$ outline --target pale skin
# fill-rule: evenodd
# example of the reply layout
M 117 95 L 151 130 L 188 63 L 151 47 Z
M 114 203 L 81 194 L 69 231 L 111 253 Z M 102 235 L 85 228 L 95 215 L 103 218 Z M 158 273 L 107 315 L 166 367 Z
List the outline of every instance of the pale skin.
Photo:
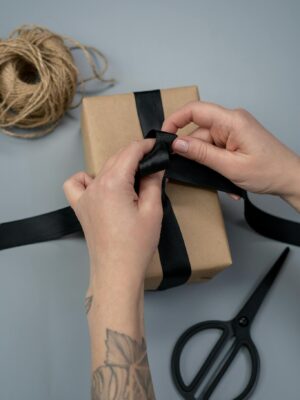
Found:
M 148 139 L 134 142 L 109 159 L 97 177 L 93 178 L 83 172 L 77 173 L 64 183 L 64 191 L 82 226 L 87 243 L 90 259 L 90 282 L 85 302 L 91 339 L 92 369 L 92 400 L 126 399 L 141 400 L 155 398 L 147 356 L 143 318 L 144 280 L 147 267 L 158 245 L 162 216 L 161 193 L 162 172 L 143 178 L 138 196 L 134 190 L 134 178 L 139 161 L 153 148 L 154 140 Z M 212 104 L 200 102 L 192 102 L 180 109 L 165 120 L 162 130 L 175 133 L 190 122 L 194 122 L 198 127 L 191 135 L 173 141 L 173 151 L 183 156 L 204 164 L 222 174 L 239 186 L 252 192 L 279 195 L 300 213 L 300 157 L 284 145 L 263 127 L 253 116 L 242 110 L 231 110 Z

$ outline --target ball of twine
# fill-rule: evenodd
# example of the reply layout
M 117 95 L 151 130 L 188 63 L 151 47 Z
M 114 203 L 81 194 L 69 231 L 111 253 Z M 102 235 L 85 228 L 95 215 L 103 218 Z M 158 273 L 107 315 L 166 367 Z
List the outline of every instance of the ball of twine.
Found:
M 79 106 L 81 100 L 76 104 L 72 103 L 78 87 L 91 80 L 96 80 L 110 84 L 114 84 L 114 80 L 106 80 L 103 76 L 107 69 L 108 65 L 106 57 L 96 48 L 84 45 L 70 37 L 62 36 L 52 32 L 45 28 L 37 26 L 22 26 L 11 33 L 7 40 L 0 40 L 0 127 L 4 133 L 10 136 L 32 139 L 46 135 L 54 129 L 67 110 Z M 92 71 L 92 76 L 84 79 L 80 78 L 79 72 L 72 55 L 73 50 L 81 50 Z M 18 132 L 18 128 L 28 130 L 26 134 Z M 98 66 L 99 60 L 103 66 L 100 70 Z

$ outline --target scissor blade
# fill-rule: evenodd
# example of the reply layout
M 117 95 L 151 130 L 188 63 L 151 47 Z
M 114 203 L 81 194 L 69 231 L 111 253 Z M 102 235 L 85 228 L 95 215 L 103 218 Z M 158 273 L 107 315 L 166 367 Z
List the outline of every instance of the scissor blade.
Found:
M 272 286 L 283 266 L 289 252 L 289 247 L 286 247 L 269 271 L 262 280 L 252 294 L 249 299 L 240 311 L 234 320 L 240 320 L 240 318 L 245 317 L 247 318 L 249 324 L 251 323 L 260 307 L 266 295 Z

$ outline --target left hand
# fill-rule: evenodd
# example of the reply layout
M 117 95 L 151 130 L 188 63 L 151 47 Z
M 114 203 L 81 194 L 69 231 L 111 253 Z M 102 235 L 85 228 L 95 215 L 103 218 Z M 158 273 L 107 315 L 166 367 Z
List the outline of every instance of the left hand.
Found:
M 69 178 L 64 184 L 64 192 L 71 206 L 75 212 L 82 226 L 87 242 L 91 263 L 91 281 L 97 283 L 110 276 L 115 284 L 119 281 L 143 282 L 147 267 L 153 256 L 159 241 L 163 211 L 162 212 L 161 196 L 162 172 L 151 175 L 141 179 L 139 195 L 135 192 L 134 187 L 135 176 L 139 162 L 152 148 L 154 144 L 154 139 L 135 141 L 110 158 L 95 179 L 83 172 L 80 172 Z

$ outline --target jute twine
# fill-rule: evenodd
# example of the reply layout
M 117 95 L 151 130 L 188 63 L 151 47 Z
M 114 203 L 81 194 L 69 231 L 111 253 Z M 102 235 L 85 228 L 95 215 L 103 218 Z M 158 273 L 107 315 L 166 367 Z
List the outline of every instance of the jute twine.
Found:
M 114 80 L 104 79 L 108 64 L 106 57 L 96 48 L 84 45 L 70 37 L 62 36 L 52 32 L 45 28 L 37 26 L 29 26 L 25 25 L 13 31 L 7 40 L 0 40 L 0 127 L 4 133 L 10 136 L 29 139 L 41 137 L 53 131 L 67 110 L 79 106 L 81 100 L 76 104 L 72 103 L 78 87 L 91 80 L 96 80 L 110 84 L 114 84 Z M 72 55 L 73 50 L 80 50 L 83 54 L 92 71 L 92 76 L 85 79 L 81 77 Z M 26 133 L 18 132 L 16 128 L 25 129 Z M 97 67 L 100 61 L 102 68 Z

